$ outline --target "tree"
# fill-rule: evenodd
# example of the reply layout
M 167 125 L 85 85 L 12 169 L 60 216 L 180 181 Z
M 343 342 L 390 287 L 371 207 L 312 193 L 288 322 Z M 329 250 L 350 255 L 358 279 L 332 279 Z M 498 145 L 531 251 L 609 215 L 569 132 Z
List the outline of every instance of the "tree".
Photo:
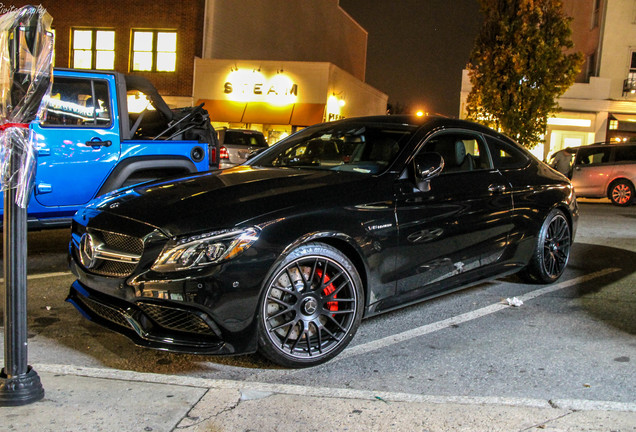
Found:
M 539 143 L 546 130 L 548 118 L 559 110 L 557 99 L 573 84 L 584 57 L 579 53 L 566 53 L 572 46 L 570 24 L 571 19 L 563 14 L 561 0 L 480 0 L 484 21 L 472 51 L 468 68 L 472 89 L 467 100 L 468 118 L 501 130 L 528 148 L 533 148 Z
M 390 101 L 387 105 L 387 113 L 394 115 L 407 113 L 407 109 L 406 105 L 398 101 L 394 103 Z

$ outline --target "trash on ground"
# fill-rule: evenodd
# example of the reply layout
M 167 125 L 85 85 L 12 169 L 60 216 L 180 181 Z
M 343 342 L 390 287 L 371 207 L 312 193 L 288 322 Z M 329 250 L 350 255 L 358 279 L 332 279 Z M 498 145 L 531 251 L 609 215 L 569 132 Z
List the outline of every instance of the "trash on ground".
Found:
M 515 297 L 511 298 L 507 298 L 504 300 L 502 300 L 502 303 L 510 306 L 517 307 L 521 307 L 519 306 L 523 305 L 523 301 Z

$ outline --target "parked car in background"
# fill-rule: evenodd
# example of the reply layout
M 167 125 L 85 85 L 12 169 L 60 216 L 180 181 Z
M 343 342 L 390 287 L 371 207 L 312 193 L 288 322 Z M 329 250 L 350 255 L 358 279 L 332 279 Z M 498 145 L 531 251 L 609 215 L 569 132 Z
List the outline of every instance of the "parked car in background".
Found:
M 446 293 L 485 280 L 519 272 L 525 278 L 542 284 L 558 280 L 565 270 L 577 226 L 578 208 L 570 182 L 499 132 L 468 122 L 436 117 L 413 117 L 396 115 L 349 119 L 308 127 L 265 150 L 239 167 L 190 175 L 178 180 L 153 182 L 114 192 L 90 203 L 74 217 L 70 250 L 70 268 L 77 277 L 67 298 L 90 320 L 130 337 L 137 344 L 158 349 L 205 354 L 238 354 L 259 351 L 273 361 L 288 367 L 312 366 L 326 361 L 340 353 L 353 338 L 361 319 Z
M 231 129 L 223 128 L 217 130 L 220 148 L 220 168 L 226 168 L 241 164 L 247 160 L 252 155 L 268 147 L 267 143 L 262 132 L 245 129 Z
M 590 145 L 573 148 L 572 162 L 568 176 L 571 180 L 578 197 L 593 198 L 609 198 L 612 203 L 619 206 L 628 206 L 634 202 L 636 178 L 636 143 L 626 143 L 612 144 L 599 143 Z M 558 153 L 555 153 L 554 158 L 558 158 Z
M 76 211 L 95 197 L 118 188 L 150 180 L 219 168 L 217 138 L 206 111 L 201 106 L 170 109 L 152 84 L 144 77 L 111 72 L 62 69 L 54 69 L 51 93 L 46 102 L 47 116 L 41 123 L 33 122 L 30 127 L 37 136 L 37 168 L 34 191 L 28 207 L 28 227 L 33 229 L 69 227 Z M 139 112 L 134 112 L 128 104 L 128 96 L 145 102 Z M 0 215 L 4 202 L 0 198 Z

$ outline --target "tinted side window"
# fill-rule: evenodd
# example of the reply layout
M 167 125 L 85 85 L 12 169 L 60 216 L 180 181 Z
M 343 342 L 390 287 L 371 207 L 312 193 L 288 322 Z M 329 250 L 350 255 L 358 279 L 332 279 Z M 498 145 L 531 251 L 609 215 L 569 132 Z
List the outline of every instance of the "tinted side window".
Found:
M 616 147 L 615 154 L 615 162 L 636 162 L 636 145 L 630 145 L 628 146 L 620 146 Z
M 47 104 L 47 114 L 46 119 L 42 124 L 46 126 L 76 126 L 104 127 L 111 124 L 111 115 L 110 100 L 107 82 L 102 80 L 94 80 L 76 79 L 60 77 L 55 78 Z
M 578 165 L 591 165 L 595 164 L 608 163 L 610 160 L 611 152 L 611 148 L 580 148 L 577 154 L 575 164 Z
M 511 144 L 490 136 L 486 136 L 487 143 L 491 155 L 494 168 L 501 169 L 509 169 L 520 168 L 526 165 L 528 161 L 528 156 L 520 149 Z
M 451 172 L 466 171 L 489 168 L 489 165 L 483 143 L 480 137 L 466 133 L 441 133 L 430 138 L 424 145 L 421 152 L 433 152 L 438 153 L 444 158 L 444 167 L 442 174 Z

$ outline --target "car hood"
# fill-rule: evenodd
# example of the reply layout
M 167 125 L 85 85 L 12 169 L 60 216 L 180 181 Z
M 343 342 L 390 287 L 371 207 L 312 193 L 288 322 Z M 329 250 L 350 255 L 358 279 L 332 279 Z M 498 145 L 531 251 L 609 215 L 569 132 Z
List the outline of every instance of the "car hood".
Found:
M 376 178 L 353 173 L 321 170 L 304 170 L 285 168 L 259 168 L 247 166 L 240 166 L 229 169 L 198 174 L 171 181 L 158 181 L 111 193 L 92 202 L 87 209 L 90 213 L 111 214 L 154 226 L 170 236 L 227 228 L 252 222 L 257 223 L 280 212 L 296 209 L 308 211 L 319 206 L 326 207 L 348 202 L 349 198 L 363 191 L 368 191 Z

